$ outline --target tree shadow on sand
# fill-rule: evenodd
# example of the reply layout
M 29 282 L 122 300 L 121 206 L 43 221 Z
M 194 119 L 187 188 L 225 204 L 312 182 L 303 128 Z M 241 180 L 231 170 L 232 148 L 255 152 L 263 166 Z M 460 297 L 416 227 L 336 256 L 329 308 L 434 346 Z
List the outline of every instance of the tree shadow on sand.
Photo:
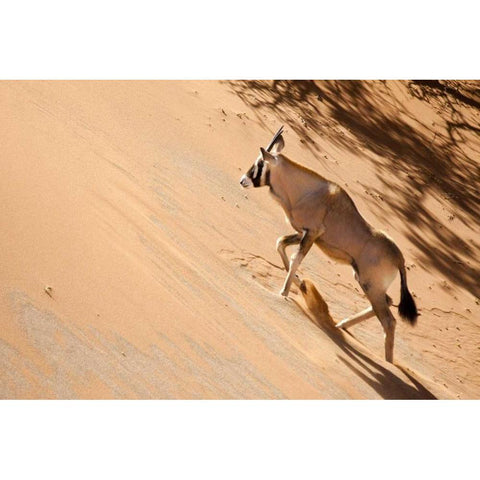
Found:
M 376 81 L 260 81 L 228 82 L 233 91 L 256 112 L 258 122 L 268 129 L 263 112 L 268 111 L 281 123 L 285 123 L 298 134 L 303 145 L 316 155 L 322 154 L 321 137 L 328 135 L 329 141 L 360 156 L 363 149 L 367 149 L 377 155 L 361 157 L 373 164 L 385 192 L 394 192 L 399 190 L 398 178 L 402 179 L 400 195 L 384 195 L 382 206 L 402 220 L 406 237 L 419 250 L 419 261 L 427 268 L 435 269 L 452 282 L 480 298 L 480 245 L 474 238 L 462 239 L 454 229 L 446 226 L 425 206 L 427 195 L 448 201 L 456 219 L 477 232 L 480 213 L 480 126 L 480 82 L 405 81 L 396 83 Z M 414 101 L 428 107 L 441 118 L 442 126 L 416 117 L 405 108 L 392 89 L 399 86 Z
M 331 339 L 348 356 L 349 360 L 338 355 L 338 359 L 378 393 L 383 399 L 437 399 L 425 386 L 406 369 L 400 365 L 395 364 L 409 379 L 413 385 L 407 383 L 391 371 L 362 352 L 352 344 L 357 340 L 349 333 L 335 328 L 334 321 L 329 313 L 327 304 L 311 281 L 304 280 L 305 287 L 301 290 L 308 309 L 307 311 L 299 303 L 295 302 L 305 315 Z

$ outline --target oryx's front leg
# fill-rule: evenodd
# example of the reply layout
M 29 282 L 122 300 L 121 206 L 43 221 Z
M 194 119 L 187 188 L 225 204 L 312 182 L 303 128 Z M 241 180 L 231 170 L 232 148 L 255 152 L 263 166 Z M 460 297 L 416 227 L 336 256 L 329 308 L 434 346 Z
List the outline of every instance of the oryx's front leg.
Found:
M 277 238 L 277 250 L 283 262 L 286 271 L 288 272 L 290 267 L 289 261 L 285 250 L 287 246 L 296 245 L 300 243 L 302 239 L 302 235 L 298 233 L 295 234 L 287 235 Z M 301 282 L 298 276 L 294 275 L 293 282 L 298 286 L 300 286 Z
M 318 235 L 312 234 L 310 230 L 305 230 L 301 238 L 299 247 L 297 251 L 292 255 L 289 263 L 288 272 L 284 285 L 280 294 L 283 296 L 287 297 L 291 286 L 292 281 L 294 280 L 296 271 L 299 266 L 307 253 L 309 251 Z

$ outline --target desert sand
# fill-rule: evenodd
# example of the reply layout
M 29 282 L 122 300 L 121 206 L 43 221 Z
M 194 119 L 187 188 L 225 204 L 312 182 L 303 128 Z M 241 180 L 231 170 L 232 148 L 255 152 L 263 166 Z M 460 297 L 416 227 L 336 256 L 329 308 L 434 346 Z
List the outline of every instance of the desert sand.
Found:
M 480 200 L 480 82 L 370 82 L 87 81 L 0 81 L 1 170 L 0 305 L 0 399 L 480 399 Z M 294 287 L 288 301 L 278 295 L 285 277 L 275 246 L 277 237 L 291 232 L 282 211 L 265 189 L 241 190 L 239 179 L 281 124 L 285 125 L 285 155 L 345 187 L 368 222 L 388 233 L 402 249 L 408 265 L 408 283 L 421 313 L 416 327 L 397 321 L 394 365 L 383 361 L 383 329 L 375 317 L 341 333 L 330 324 L 369 306 L 347 265 L 339 265 L 314 248 L 299 269 L 308 286 L 305 296 Z M 400 288 L 398 277 L 388 292 L 398 305 Z

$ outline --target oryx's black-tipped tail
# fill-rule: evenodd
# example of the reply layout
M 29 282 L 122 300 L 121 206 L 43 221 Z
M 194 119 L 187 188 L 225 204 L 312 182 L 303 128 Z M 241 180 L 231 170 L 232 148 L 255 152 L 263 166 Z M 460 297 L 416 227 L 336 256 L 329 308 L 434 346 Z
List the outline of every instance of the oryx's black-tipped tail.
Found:
M 401 317 L 409 322 L 412 326 L 415 325 L 418 317 L 418 313 L 416 305 L 414 300 L 412 296 L 407 287 L 406 272 L 405 267 L 400 268 L 401 284 L 401 297 L 400 302 L 398 308 L 399 313 Z

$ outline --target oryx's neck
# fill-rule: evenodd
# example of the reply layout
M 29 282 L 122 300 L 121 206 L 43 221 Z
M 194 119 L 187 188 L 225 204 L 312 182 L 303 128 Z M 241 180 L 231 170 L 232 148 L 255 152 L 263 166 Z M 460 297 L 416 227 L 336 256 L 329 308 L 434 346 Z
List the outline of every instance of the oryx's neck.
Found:
M 294 205 L 308 194 L 328 187 L 328 181 L 316 173 L 282 156 L 277 165 L 271 169 L 270 176 L 270 184 L 273 194 L 286 210 L 291 209 Z

